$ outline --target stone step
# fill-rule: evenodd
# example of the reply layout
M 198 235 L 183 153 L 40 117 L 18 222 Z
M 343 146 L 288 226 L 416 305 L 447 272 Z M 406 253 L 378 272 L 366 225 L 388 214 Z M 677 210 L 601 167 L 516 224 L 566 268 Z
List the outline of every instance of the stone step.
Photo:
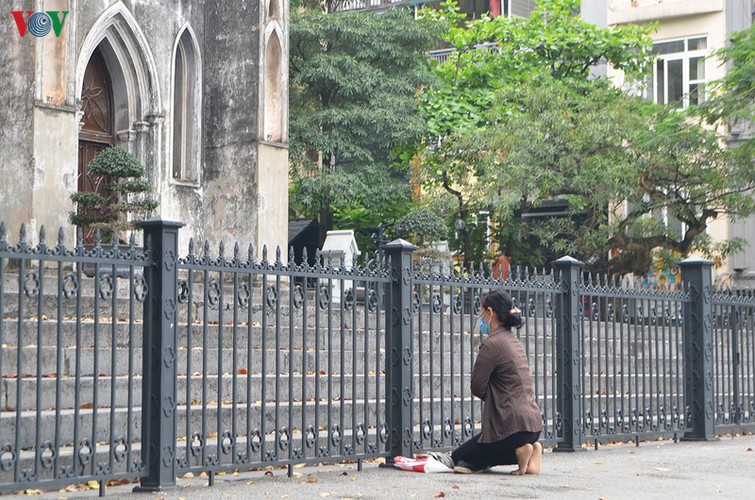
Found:
M 211 375 L 204 378 L 200 375 L 192 377 L 178 376 L 176 383 L 176 400 L 178 405 L 193 401 L 234 402 L 241 404 L 248 401 L 275 400 L 318 398 L 351 399 L 355 397 L 373 399 L 377 395 L 384 396 L 386 377 L 382 374 L 350 374 L 333 373 L 329 376 L 325 373 L 309 373 L 305 375 L 295 373 L 290 376 L 286 374 L 269 374 L 237 375 L 235 380 L 231 373 L 221 377 Z M 39 380 L 31 378 L 21 380 L 23 411 L 32 411 L 36 409 L 76 409 L 76 393 L 78 388 L 78 408 L 92 407 L 95 402 L 95 378 L 83 377 L 78 380 L 74 378 L 57 379 L 47 378 Z M 109 408 L 114 394 L 115 407 L 124 408 L 141 403 L 142 391 L 142 377 L 101 378 L 96 379 L 96 398 L 98 408 Z M 415 394 L 419 394 L 421 384 L 423 395 L 447 396 L 463 394 L 469 395 L 470 376 L 468 372 L 463 375 L 417 375 L 413 377 Z M 17 410 L 18 379 L 6 379 L 1 382 L 0 402 L 3 412 Z
M 270 345 L 277 340 L 283 348 L 289 345 L 289 339 L 293 336 L 293 346 L 315 347 L 317 341 L 324 345 L 330 337 L 333 346 L 340 346 L 342 335 L 348 348 L 355 338 L 358 346 L 364 344 L 365 323 L 342 322 L 334 318 L 329 325 L 325 319 L 317 323 L 308 321 L 305 328 L 301 321 L 292 325 L 276 323 L 274 318 L 266 318 L 260 321 L 214 324 L 192 324 L 190 328 L 185 322 L 178 321 L 176 329 L 178 347 L 187 346 L 190 335 L 193 347 L 199 345 L 206 335 L 208 345 L 217 347 L 219 341 L 224 349 L 233 347 L 234 333 L 239 348 L 245 348 L 251 332 L 253 347 L 260 347 L 263 339 Z M 46 317 L 41 320 L 28 318 L 21 321 L 21 345 L 77 345 L 77 330 L 81 336 L 80 345 L 93 345 L 95 328 L 99 345 L 105 347 L 113 344 L 123 346 L 127 345 L 140 346 L 143 326 L 139 317 L 130 323 L 127 316 L 119 316 L 113 324 L 112 317 L 100 317 L 96 323 L 92 317 L 84 317 L 80 323 L 68 317 L 58 322 Z M 598 357 L 610 356 L 627 350 L 632 355 L 646 352 L 663 354 L 682 347 L 682 337 L 669 329 L 660 329 L 649 334 L 634 330 L 625 332 L 623 337 L 592 336 L 583 338 L 583 352 Z M 441 331 L 437 329 L 422 328 L 420 337 L 416 337 L 417 344 L 422 341 L 424 347 L 438 346 L 441 339 L 445 342 L 462 338 L 470 345 L 476 345 L 482 339 L 477 332 L 470 334 L 470 328 Z M 518 337 L 527 350 L 534 351 L 537 342 L 539 352 L 548 352 L 556 346 L 551 331 L 529 326 L 518 331 Z M 0 324 L 0 339 L 3 345 L 12 346 L 19 345 L 19 321 L 15 319 L 1 319 Z M 368 343 L 373 344 L 377 324 L 372 317 L 367 325 Z M 380 325 L 381 337 L 386 325 L 381 320 Z
M 330 402 L 298 401 L 290 403 L 284 401 L 278 404 L 274 402 L 230 405 L 207 405 L 203 415 L 203 405 L 181 406 L 176 407 L 176 426 L 178 439 L 190 437 L 204 429 L 206 433 L 216 432 L 222 436 L 225 431 L 232 431 L 234 420 L 239 434 L 246 434 L 248 417 L 250 430 L 258 429 L 262 435 L 276 429 L 276 412 L 279 430 L 287 426 L 290 433 L 302 429 L 302 418 L 305 417 L 305 428 L 312 425 L 316 430 L 322 426 L 329 429 L 336 425 L 342 430 L 354 423 L 368 427 L 384 421 L 385 400 L 367 400 L 359 399 Z M 35 412 L 21 412 L 19 431 L 16 435 L 16 412 L 1 412 L 0 417 L 0 437 L 0 448 L 8 444 L 15 447 L 17 435 L 19 449 L 29 449 L 37 443 L 56 442 L 56 430 L 60 446 L 74 443 L 74 421 L 78 422 L 78 441 L 86 440 L 90 443 L 112 442 L 122 438 L 126 441 L 130 429 L 132 440 L 139 440 L 141 430 L 141 407 L 135 406 L 131 408 L 67 410 Z M 481 415 L 481 404 L 479 400 L 472 402 L 468 397 L 464 402 L 456 398 L 453 402 L 436 398 L 433 402 L 414 400 L 413 407 L 417 420 L 421 409 L 423 418 L 430 418 L 431 410 L 438 424 L 446 419 L 461 422 L 462 408 L 465 416 L 479 419 Z
M 351 322 L 342 325 L 334 320 L 329 331 L 327 323 L 317 324 L 309 322 L 305 330 L 301 325 L 276 325 L 272 319 L 259 322 L 230 324 L 192 324 L 190 328 L 184 323 L 178 322 L 176 329 L 178 347 L 187 346 L 191 335 L 192 347 L 200 344 L 206 334 L 208 346 L 218 347 L 219 341 L 224 349 L 233 347 L 234 332 L 239 347 L 246 347 L 248 336 L 251 332 L 253 347 L 261 347 L 263 338 L 271 347 L 277 339 L 281 346 L 288 346 L 289 340 L 293 335 L 293 346 L 316 347 L 316 341 L 324 345 L 329 339 L 334 347 L 341 346 L 341 336 L 348 348 L 356 338 L 357 346 L 364 345 L 364 336 L 367 331 L 369 344 L 375 344 L 376 326 L 374 320 L 367 325 L 356 323 L 356 330 Z M 96 328 L 98 344 L 104 347 L 112 345 L 123 346 L 128 345 L 141 346 L 143 324 L 139 321 L 131 324 L 123 318 L 117 319 L 115 325 L 109 317 L 96 322 L 88 317 L 78 324 L 75 320 L 66 319 L 60 322 L 29 320 L 22 321 L 21 345 L 57 345 L 68 346 L 77 345 L 77 328 L 81 336 L 80 345 L 93 345 Z M 429 330 L 422 330 L 422 344 L 429 348 L 431 339 L 434 346 L 442 339 L 447 342 L 453 339 L 465 338 L 467 342 L 479 342 L 480 336 L 474 333 L 473 340 L 468 332 L 435 332 L 431 335 Z M 15 346 L 19 345 L 18 320 L 0 320 L 0 332 L 3 345 Z M 385 323 L 380 322 L 380 338 L 383 338 Z M 543 342 L 543 338 L 539 336 L 538 341 Z
M 177 378 L 176 404 L 205 401 L 244 404 L 249 400 L 259 402 L 264 397 L 267 401 L 292 399 L 299 400 L 311 398 L 322 399 L 332 398 L 337 401 L 359 397 L 375 398 L 378 394 L 382 397 L 385 390 L 385 375 L 359 375 L 334 373 L 330 376 L 309 374 L 282 375 L 276 380 L 275 375 L 263 376 L 237 376 L 235 383 L 231 375 L 223 376 L 219 382 L 217 376 L 187 378 L 183 375 Z M 57 384 L 55 379 L 42 379 L 40 386 L 35 379 L 22 379 L 22 411 L 34 411 L 37 407 L 44 410 L 76 408 L 76 388 L 78 388 L 78 404 L 80 408 L 92 408 L 95 400 L 94 379 L 82 378 L 78 382 L 74 379 L 62 379 Z M 113 394 L 116 408 L 125 408 L 141 403 L 141 377 L 115 378 L 115 387 L 111 378 L 101 378 L 97 380 L 97 407 L 110 408 Z M 414 394 L 421 394 L 426 398 L 433 397 L 470 396 L 470 375 L 444 376 L 414 375 Z M 634 379 L 616 380 L 603 380 L 585 388 L 584 395 L 589 398 L 611 399 L 632 394 L 642 394 L 643 381 L 641 376 L 637 385 Z M 0 398 L 3 412 L 16 412 L 18 380 L 3 380 Z M 644 381 L 655 399 L 655 390 L 674 391 L 683 387 L 682 378 L 666 379 L 649 377 Z M 554 381 L 551 376 L 538 378 L 539 387 L 545 386 L 549 388 Z M 251 393 L 247 397 L 247 386 Z
M 350 373 L 354 371 L 361 373 L 385 366 L 385 354 L 382 348 L 365 351 L 361 345 L 358 349 L 346 349 L 341 356 L 340 350 L 288 348 L 277 350 L 270 348 L 263 350 L 254 347 L 251 351 L 240 349 L 236 352 L 234 365 L 234 351 L 230 349 L 203 348 L 197 347 L 190 351 L 180 347 L 176 354 L 177 374 L 202 371 L 216 374 L 220 360 L 222 372 L 245 370 L 250 373 L 260 373 L 265 363 L 265 372 L 316 371 L 327 369 L 329 361 L 333 371 Z M 18 369 L 18 349 L 6 347 L 1 350 L 0 365 L 3 377 L 28 376 L 40 375 L 44 377 L 56 376 L 63 377 L 99 375 L 103 374 L 119 376 L 142 373 L 142 350 L 119 347 L 84 348 L 68 347 L 59 350 L 54 347 L 26 347 L 21 350 L 21 370 Z M 414 353 L 414 366 L 439 372 L 442 367 L 449 368 L 453 364 L 458 372 L 459 367 L 470 368 L 469 350 L 465 349 L 465 357 L 461 357 L 457 348 L 453 355 L 446 348 L 442 356 L 438 348 L 432 352 Z M 550 359 L 543 359 L 542 354 L 538 359 L 538 368 L 550 367 Z M 536 359 L 532 355 L 531 363 Z
M 361 346 L 357 349 L 346 349 L 341 356 L 340 350 L 288 348 L 260 350 L 254 347 L 251 352 L 244 349 L 237 350 L 234 361 L 234 350 L 196 347 L 190 351 L 184 348 L 179 348 L 176 355 L 177 373 L 181 375 L 203 371 L 216 375 L 219 367 L 224 372 L 243 371 L 254 374 L 262 372 L 264 363 L 266 373 L 305 372 L 327 370 L 329 365 L 334 372 L 359 373 L 374 371 L 376 366 L 381 368 L 385 366 L 385 354 L 382 348 L 365 351 Z M 54 347 L 26 347 L 21 350 L 21 370 L 18 369 L 18 348 L 5 347 L 0 350 L 0 366 L 3 378 L 14 378 L 21 374 L 23 378 L 40 376 L 46 378 L 102 375 L 118 377 L 142 372 L 142 350 L 123 347 L 80 348 L 68 347 L 59 350 Z M 602 377 L 639 372 L 656 373 L 673 373 L 682 368 L 680 359 L 672 357 L 654 357 L 625 355 L 590 364 L 589 359 L 584 360 L 585 377 L 601 375 Z M 455 372 L 468 371 L 472 365 L 469 349 L 465 349 L 463 357 L 457 345 L 453 353 L 446 347 L 442 355 L 437 347 L 431 352 L 414 353 L 413 367 L 417 370 L 439 372 L 449 370 L 453 366 Z M 553 356 L 539 353 L 536 358 L 533 350 L 529 357 L 530 367 L 540 373 L 553 371 Z

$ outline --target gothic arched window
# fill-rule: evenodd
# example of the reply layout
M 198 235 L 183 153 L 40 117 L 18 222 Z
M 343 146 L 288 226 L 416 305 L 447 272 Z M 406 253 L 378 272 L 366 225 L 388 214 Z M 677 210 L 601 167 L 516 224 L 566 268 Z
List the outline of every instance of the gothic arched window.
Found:
M 281 73 L 282 55 L 281 43 L 276 32 L 274 30 L 269 38 L 266 49 L 265 56 L 264 79 L 264 116 L 263 139 L 267 141 L 278 142 L 283 141 L 283 98 Z
M 181 33 L 175 48 L 172 120 L 172 176 L 174 180 L 193 182 L 199 182 L 199 169 L 201 157 L 201 67 L 197 42 L 188 26 Z

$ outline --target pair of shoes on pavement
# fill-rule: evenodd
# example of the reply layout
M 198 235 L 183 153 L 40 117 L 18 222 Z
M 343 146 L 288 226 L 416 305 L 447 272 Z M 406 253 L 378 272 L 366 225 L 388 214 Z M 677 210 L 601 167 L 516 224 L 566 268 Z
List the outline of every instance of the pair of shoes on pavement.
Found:
M 455 473 L 466 474 L 487 473 L 490 469 L 490 465 L 482 468 L 477 468 L 468 463 L 464 461 L 461 461 L 453 467 Z

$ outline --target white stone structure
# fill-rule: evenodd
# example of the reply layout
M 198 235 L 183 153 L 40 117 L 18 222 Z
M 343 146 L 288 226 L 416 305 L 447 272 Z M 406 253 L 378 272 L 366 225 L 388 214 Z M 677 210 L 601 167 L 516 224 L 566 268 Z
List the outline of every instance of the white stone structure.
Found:
M 325 241 L 324 241 L 321 254 L 324 264 L 330 263 L 333 267 L 347 270 L 352 268 L 355 264 L 360 253 L 354 234 L 354 230 L 332 230 L 327 232 Z M 354 290 L 354 282 L 350 280 L 344 280 L 342 281 L 333 281 L 331 288 L 331 298 L 334 303 L 340 303 L 341 299 L 348 290 L 352 290 L 356 298 L 356 290 Z

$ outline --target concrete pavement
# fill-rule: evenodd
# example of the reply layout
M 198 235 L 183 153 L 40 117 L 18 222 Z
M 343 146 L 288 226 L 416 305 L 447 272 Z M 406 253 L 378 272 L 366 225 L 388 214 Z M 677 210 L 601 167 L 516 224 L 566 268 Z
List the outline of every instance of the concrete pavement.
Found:
M 645 441 L 638 447 L 630 443 L 601 446 L 597 452 L 591 448 L 578 453 L 554 453 L 547 449 L 544 455 L 542 473 L 538 476 L 515 477 L 508 474 L 514 467 L 498 467 L 484 475 L 424 474 L 381 468 L 375 463 L 364 463 L 364 471 L 358 472 L 355 464 L 295 468 L 295 477 L 288 478 L 285 469 L 277 469 L 267 473 L 261 471 L 216 477 L 216 486 L 207 487 L 207 478 L 180 478 L 176 489 L 160 494 L 130 493 L 132 485 L 108 487 L 107 498 L 122 500 L 183 499 L 220 499 L 227 500 L 253 498 L 286 499 L 394 499 L 472 498 L 603 499 L 641 499 L 752 498 L 755 490 L 755 436 L 722 437 L 716 442 L 701 442 Z M 96 497 L 97 490 L 48 493 L 41 498 L 67 499 Z

